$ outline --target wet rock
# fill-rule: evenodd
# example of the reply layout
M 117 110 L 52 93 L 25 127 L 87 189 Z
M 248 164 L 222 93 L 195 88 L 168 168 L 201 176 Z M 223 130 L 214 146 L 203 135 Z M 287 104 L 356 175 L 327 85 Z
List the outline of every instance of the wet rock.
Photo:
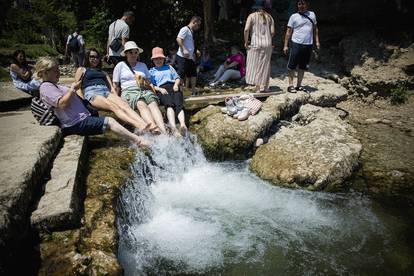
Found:
M 252 158 L 251 168 L 258 176 L 275 184 L 292 188 L 304 188 L 308 190 L 325 190 L 329 191 L 340 189 L 344 180 L 350 177 L 359 163 L 359 158 L 362 147 L 359 141 L 354 138 L 354 129 L 339 117 L 336 111 L 309 105 L 303 105 L 295 118 L 297 125 L 292 128 L 281 128 L 275 135 L 271 137 L 268 143 L 260 147 Z
M 229 159 L 243 159 L 250 154 L 256 140 L 268 131 L 268 129 L 284 115 L 297 111 L 301 105 L 305 103 L 310 95 L 303 93 L 296 94 L 285 94 L 269 97 L 264 103 L 260 112 L 254 116 L 250 116 L 247 121 L 239 121 L 225 114 L 222 114 L 220 108 L 211 106 L 198 112 L 191 121 L 191 131 L 198 135 L 198 140 L 201 144 L 206 155 L 211 158 L 220 160 Z

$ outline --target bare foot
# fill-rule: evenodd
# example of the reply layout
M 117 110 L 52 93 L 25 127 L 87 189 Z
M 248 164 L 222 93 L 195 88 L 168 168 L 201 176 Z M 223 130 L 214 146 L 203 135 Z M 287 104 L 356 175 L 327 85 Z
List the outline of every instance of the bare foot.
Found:
M 184 137 L 186 137 L 188 132 L 188 128 L 184 125 L 181 125 L 179 130 L 180 134 Z

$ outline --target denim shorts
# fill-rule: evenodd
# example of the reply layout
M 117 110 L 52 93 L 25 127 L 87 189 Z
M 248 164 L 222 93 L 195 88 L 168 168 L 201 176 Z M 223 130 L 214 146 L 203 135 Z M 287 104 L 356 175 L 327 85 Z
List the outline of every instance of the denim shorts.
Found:
M 108 121 L 108 117 L 92 117 L 90 116 L 72 126 L 68 127 L 62 129 L 62 134 L 67 135 L 75 134 L 84 136 L 89 135 L 95 135 L 104 133 L 107 128 Z
M 97 95 L 103 96 L 103 97 L 107 98 L 110 93 L 110 92 L 107 86 L 99 84 L 100 85 L 92 85 L 85 88 L 84 89 L 84 98 L 90 102 L 92 102 Z

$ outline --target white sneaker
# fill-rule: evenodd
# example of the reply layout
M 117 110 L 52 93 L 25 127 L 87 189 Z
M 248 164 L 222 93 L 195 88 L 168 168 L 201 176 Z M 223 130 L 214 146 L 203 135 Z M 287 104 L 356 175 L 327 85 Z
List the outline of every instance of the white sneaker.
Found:
M 218 83 L 212 82 L 208 85 L 211 87 L 215 87 L 217 84 Z

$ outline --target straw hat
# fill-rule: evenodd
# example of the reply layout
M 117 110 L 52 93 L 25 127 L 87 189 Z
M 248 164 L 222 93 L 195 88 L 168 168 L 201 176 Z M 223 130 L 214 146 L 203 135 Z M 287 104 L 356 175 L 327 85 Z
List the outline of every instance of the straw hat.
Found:
M 124 49 L 121 53 L 122 56 L 125 56 L 125 52 L 133 49 L 137 49 L 139 53 L 142 53 L 143 51 L 143 49 L 139 48 L 135 42 L 133 41 L 129 41 L 125 43 Z
M 158 58 L 166 58 L 164 54 L 164 53 L 163 49 L 159 47 L 156 47 L 152 49 L 152 54 L 151 59 Z

